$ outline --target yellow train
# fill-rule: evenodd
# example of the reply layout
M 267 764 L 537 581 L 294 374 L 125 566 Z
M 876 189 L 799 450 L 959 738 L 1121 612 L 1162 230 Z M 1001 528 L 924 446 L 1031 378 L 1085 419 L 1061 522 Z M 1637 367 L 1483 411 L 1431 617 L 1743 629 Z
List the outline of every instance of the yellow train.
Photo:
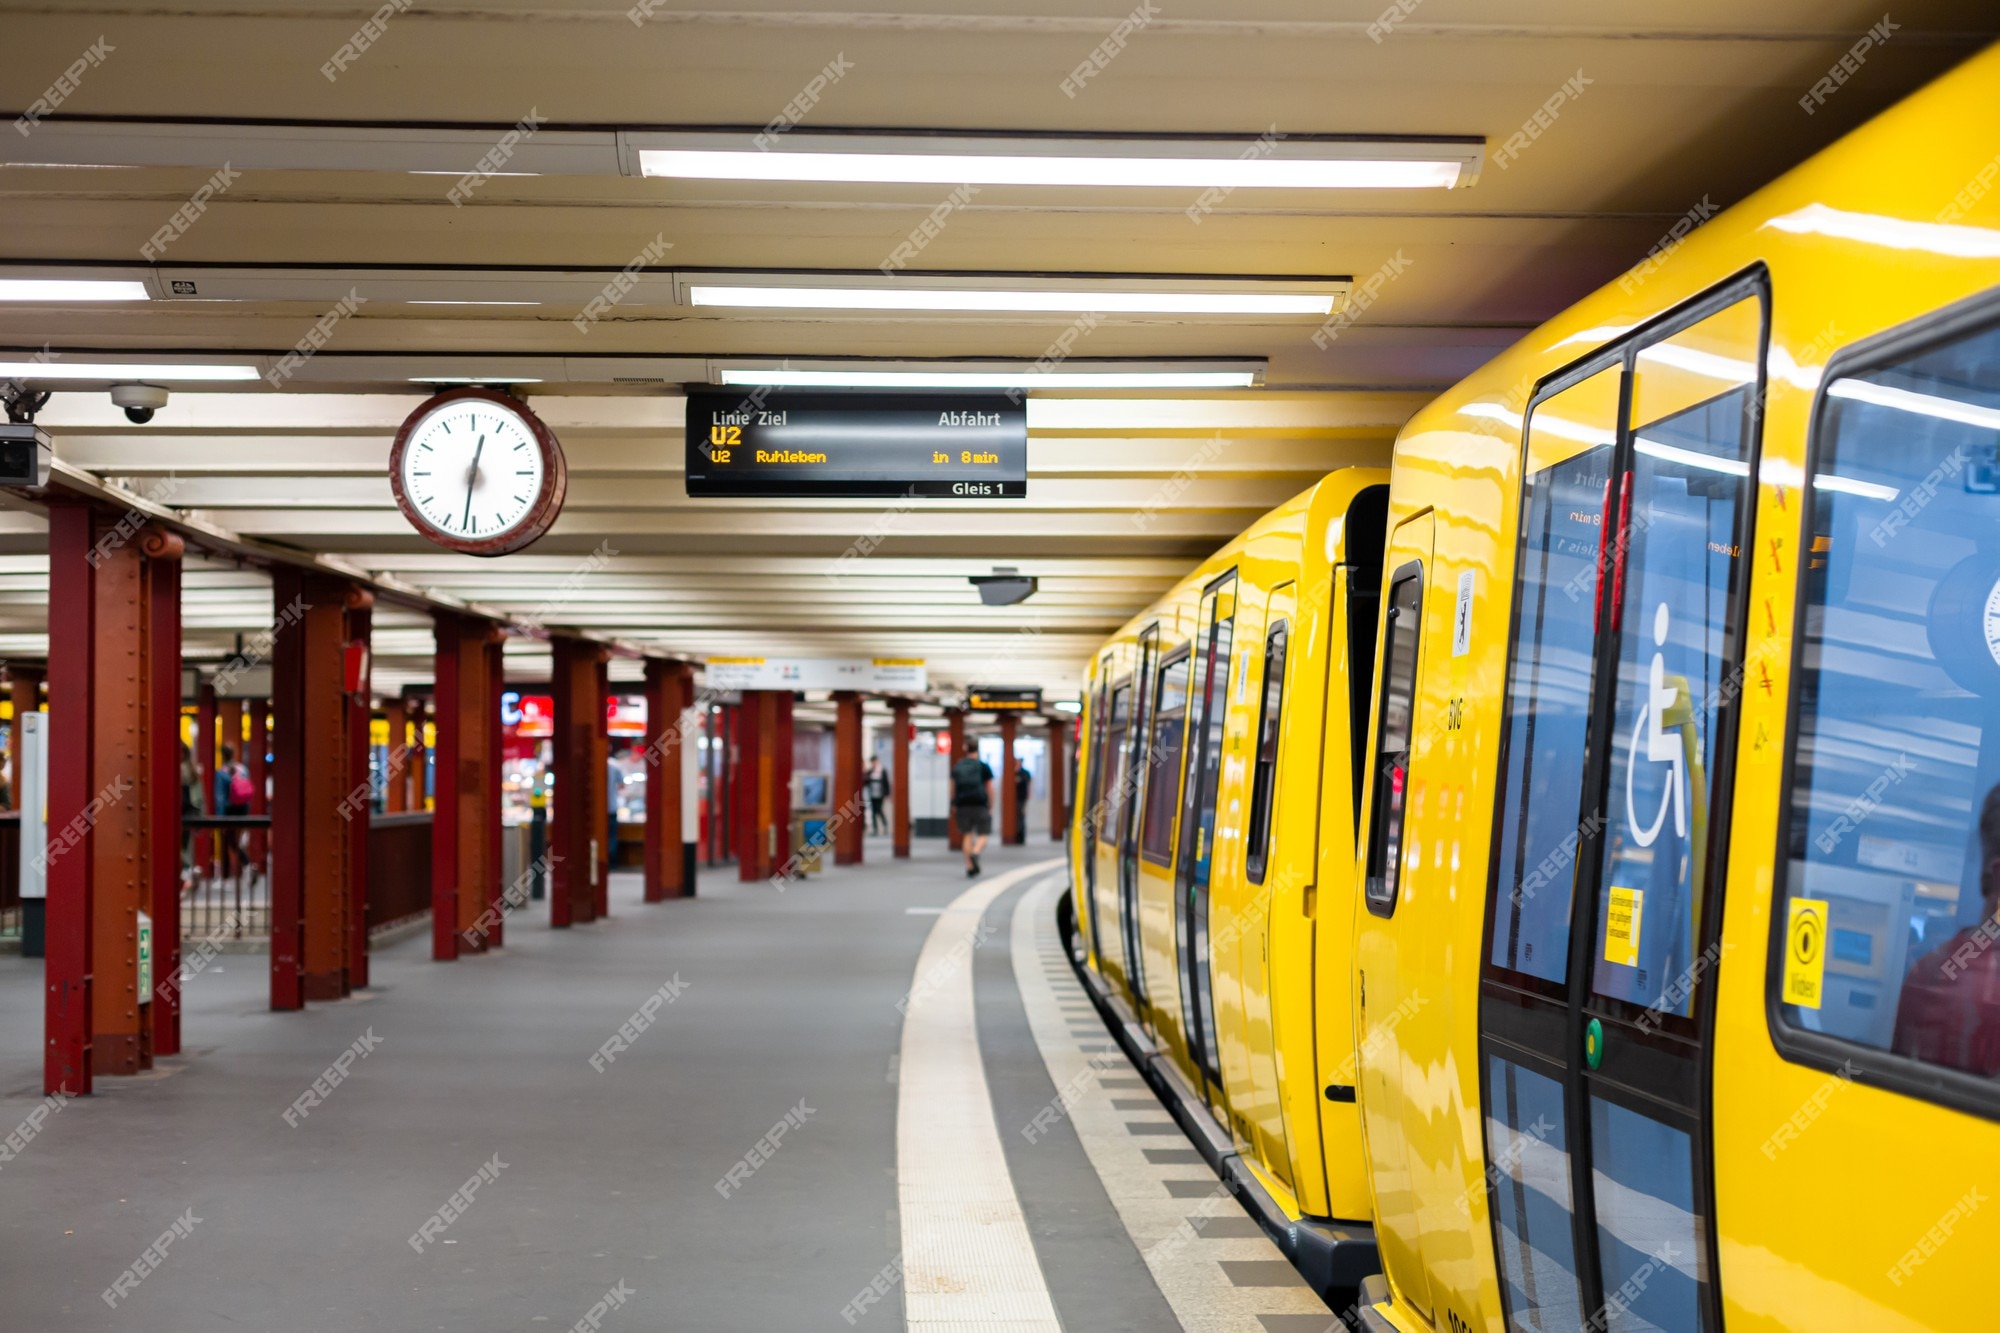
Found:
M 1360 1286 L 1354 1321 L 1376 1330 L 1935 1329 L 2000 1326 L 1980 1276 L 2000 1245 L 2000 70 L 1997 48 L 1971 61 L 1552 321 L 1419 413 L 1399 435 L 1388 474 L 1343 469 L 1257 523 L 1106 644 L 1090 665 L 1068 907 L 1088 976 L 1191 1129 L 1323 1291 Z

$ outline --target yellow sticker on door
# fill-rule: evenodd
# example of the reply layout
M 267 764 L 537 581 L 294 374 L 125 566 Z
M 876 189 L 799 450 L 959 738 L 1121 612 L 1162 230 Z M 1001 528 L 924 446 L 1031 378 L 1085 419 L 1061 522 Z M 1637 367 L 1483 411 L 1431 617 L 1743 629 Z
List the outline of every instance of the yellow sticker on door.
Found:
M 1824 900 L 1794 898 L 1789 901 L 1783 986 L 1783 1002 L 1816 1010 L 1821 1008 L 1828 913 L 1828 903 Z
M 1604 957 L 1608 963 L 1636 968 L 1639 953 L 1644 891 L 1636 887 L 1610 886 L 1607 909 Z

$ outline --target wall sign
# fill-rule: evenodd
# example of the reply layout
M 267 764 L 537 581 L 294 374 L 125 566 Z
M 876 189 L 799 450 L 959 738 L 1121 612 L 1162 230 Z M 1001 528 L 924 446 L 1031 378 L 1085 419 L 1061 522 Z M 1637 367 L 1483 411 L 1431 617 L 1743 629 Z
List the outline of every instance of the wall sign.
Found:
M 872 393 L 701 390 L 688 395 L 686 426 L 686 488 L 691 497 L 740 496 L 797 497 L 846 496 L 984 499 L 1026 496 L 1026 404 L 1001 394 Z
M 704 665 L 705 688 L 711 691 L 775 690 L 851 690 L 869 692 L 922 693 L 927 689 L 927 669 L 923 659 L 775 659 L 756 657 L 710 657 Z

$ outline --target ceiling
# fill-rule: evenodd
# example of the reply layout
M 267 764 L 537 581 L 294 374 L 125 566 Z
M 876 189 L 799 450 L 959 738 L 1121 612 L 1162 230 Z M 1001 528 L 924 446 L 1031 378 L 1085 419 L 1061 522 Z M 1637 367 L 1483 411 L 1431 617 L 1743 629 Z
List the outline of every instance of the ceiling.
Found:
M 1502 168 L 1490 154 L 1471 188 L 1327 193 L 1240 189 L 1202 212 L 1188 190 L 988 186 L 953 211 L 919 259 L 924 270 L 1348 277 L 1396 271 L 1324 348 L 1311 339 L 1319 319 L 1105 317 L 1075 343 L 1079 357 L 1263 358 L 1263 387 L 1199 395 L 1039 394 L 1030 400 L 1030 498 L 1004 501 L 689 501 L 681 485 L 683 385 L 703 357 L 1041 357 L 1071 316 L 796 314 L 632 303 L 579 330 L 572 305 L 470 307 L 371 301 L 336 325 L 313 374 L 276 389 L 176 393 L 151 425 L 130 425 L 100 391 L 60 391 L 41 416 L 65 462 L 249 541 L 325 553 L 403 586 L 671 654 L 925 657 L 937 685 L 1032 683 L 1072 698 L 1087 650 L 1215 546 L 1332 467 L 1383 458 L 1398 425 L 1427 398 L 1640 257 L 1692 208 L 1727 205 L 1993 39 L 2000 12 L 1973 0 L 1899 8 L 1892 37 L 1809 116 L 1797 102 L 1882 14 L 1847 0 L 1656 4 L 1641 16 L 1575 0 L 1423 0 L 1386 31 L 1381 0 L 1169 0 L 1074 97 L 1060 85 L 1132 7 L 1043 0 L 934 0 L 891 15 L 799 0 L 789 10 L 701 9 L 682 3 L 424 3 L 395 14 L 333 80 L 321 71 L 374 8 L 179 0 L 175 4 L 0 4 L 0 106 L 10 121 L 102 37 L 104 42 L 55 117 L 120 117 L 135 140 L 154 122 L 258 121 L 474 128 L 489 142 L 531 113 L 552 128 L 763 127 L 833 61 L 843 63 L 799 128 L 1479 137 L 1498 149 L 1568 80 L 1588 80 L 1545 130 Z M 166 265 L 603 270 L 606 278 L 660 240 L 672 270 L 876 270 L 949 193 L 940 187 L 665 180 L 601 175 L 494 176 L 456 205 L 453 175 L 301 168 L 244 170 L 164 252 Z M 532 552 L 490 562 L 427 547 L 395 512 L 385 471 L 391 435 L 421 397 L 408 366 L 451 363 L 498 375 L 516 357 L 561 358 L 568 379 L 523 390 L 564 442 L 572 477 L 564 516 Z M 0 166 L 0 267 L 144 268 L 140 249 L 215 171 L 199 149 L 181 167 Z M 266 300 L 0 306 L 0 352 L 284 353 L 328 313 L 325 301 Z M 46 536 L 33 504 L 0 514 L 0 656 L 40 656 L 45 643 Z M 188 654 L 214 658 L 270 622 L 262 575 L 230 559 L 189 568 Z M 378 618 L 378 682 L 389 689 L 428 677 L 423 616 L 395 609 Z M 966 579 L 998 564 L 1040 576 L 1040 592 L 1019 608 L 983 608 Z M 0 161 L 34 161 L 35 136 L 6 135 Z M 525 638 L 509 646 L 531 679 L 547 646 Z M 834 563 L 862 537 L 881 538 L 866 559 Z M 570 577 L 599 548 L 614 553 L 586 578 Z

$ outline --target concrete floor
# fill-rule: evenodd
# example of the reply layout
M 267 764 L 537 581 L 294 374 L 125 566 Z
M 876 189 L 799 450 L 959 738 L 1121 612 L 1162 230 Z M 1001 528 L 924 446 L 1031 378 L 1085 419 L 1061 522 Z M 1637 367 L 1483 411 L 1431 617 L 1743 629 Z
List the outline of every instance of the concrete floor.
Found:
M 185 1053 L 140 1079 L 99 1081 L 99 1095 L 69 1104 L 0 1173 L 0 1330 L 568 1330 L 621 1282 L 635 1294 L 602 1319 L 605 1329 L 780 1330 L 850 1327 L 840 1312 L 897 1253 L 895 1075 L 903 997 L 934 914 L 967 885 L 941 844 L 920 844 L 918 859 L 895 864 L 878 843 L 864 871 L 836 871 L 782 893 L 707 871 L 698 900 L 642 905 L 636 875 L 614 877 L 611 921 L 551 932 L 540 903 L 518 914 L 504 952 L 447 966 L 429 963 L 427 935 L 379 952 L 370 993 L 295 1014 L 268 1013 L 264 958 L 227 955 L 187 986 Z M 39 960 L 0 959 L 0 1137 L 39 1104 Z M 371 1029 L 380 1044 L 294 1129 L 281 1115 L 339 1054 Z M 677 976 L 686 989 L 601 1073 L 589 1059 L 648 996 Z M 421 1255 L 407 1239 L 496 1153 L 506 1167 Z M 115 1310 L 99 1295 L 187 1210 L 200 1219 Z M 803 1099 L 811 1114 L 727 1200 L 715 1183 Z M 989 874 L 1054 854 L 1040 843 L 988 852 Z M 900 1328 L 894 1295 L 861 1325 Z

